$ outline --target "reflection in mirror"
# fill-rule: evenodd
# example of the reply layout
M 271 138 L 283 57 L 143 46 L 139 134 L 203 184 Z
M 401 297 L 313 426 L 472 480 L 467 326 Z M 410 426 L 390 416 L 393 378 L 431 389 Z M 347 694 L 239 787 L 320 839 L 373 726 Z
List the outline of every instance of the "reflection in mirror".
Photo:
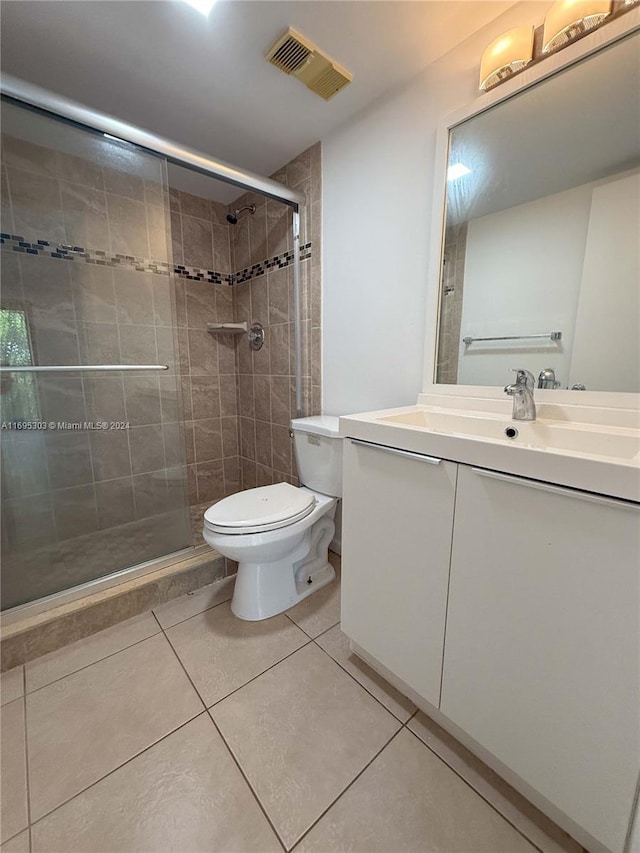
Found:
M 640 34 L 636 33 L 452 128 L 450 135 L 446 227 L 442 269 L 436 382 L 492 386 L 510 381 L 509 368 L 525 367 L 535 375 L 540 388 L 584 386 L 591 390 L 640 392 L 640 97 Z

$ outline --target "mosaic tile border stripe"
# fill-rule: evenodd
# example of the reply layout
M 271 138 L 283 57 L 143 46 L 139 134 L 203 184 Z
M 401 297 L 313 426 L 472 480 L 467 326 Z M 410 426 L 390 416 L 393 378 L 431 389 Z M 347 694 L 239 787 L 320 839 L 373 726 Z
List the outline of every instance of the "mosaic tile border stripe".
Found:
M 22 236 L 0 233 L 0 246 L 19 253 L 53 258 L 115 268 L 126 268 L 141 272 L 168 276 L 172 272 L 177 276 L 182 278 L 232 286 L 263 275 L 273 269 L 283 269 L 293 264 L 293 251 L 287 251 L 234 273 L 225 273 L 184 265 L 171 265 L 167 262 L 96 250 L 87 250 L 82 247 L 40 240 L 34 243 L 27 241 Z M 300 247 L 300 258 L 305 261 L 311 257 L 311 241 Z

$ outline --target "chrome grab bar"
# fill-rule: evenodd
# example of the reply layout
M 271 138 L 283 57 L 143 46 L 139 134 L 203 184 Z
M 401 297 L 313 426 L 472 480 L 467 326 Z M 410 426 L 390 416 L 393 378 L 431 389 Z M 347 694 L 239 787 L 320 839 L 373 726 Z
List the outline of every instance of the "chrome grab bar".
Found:
M 9 366 L 0 366 L 0 373 L 68 372 L 83 371 L 130 371 L 137 370 L 160 371 L 169 370 L 168 365 L 128 365 L 31 365 Z
M 467 345 L 474 342 L 495 341 L 523 340 L 530 339 L 543 339 L 547 338 L 552 341 L 557 342 L 562 340 L 562 331 L 557 331 L 552 333 L 525 335 L 507 336 L 483 337 L 475 337 L 469 336 L 463 337 L 463 343 Z

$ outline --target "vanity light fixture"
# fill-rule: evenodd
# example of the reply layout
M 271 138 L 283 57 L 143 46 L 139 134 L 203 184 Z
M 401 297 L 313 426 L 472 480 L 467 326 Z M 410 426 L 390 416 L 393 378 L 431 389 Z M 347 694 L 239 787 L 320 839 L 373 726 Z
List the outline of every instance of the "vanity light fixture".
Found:
M 447 181 L 452 181 L 471 173 L 472 170 L 467 167 L 461 162 L 457 162 L 448 167 L 447 174 Z
M 532 60 L 534 40 L 534 26 L 521 26 L 506 32 L 491 42 L 482 55 L 480 73 L 480 90 L 487 90 L 523 68 Z
M 575 38 L 598 26 L 611 12 L 612 0 L 556 0 L 549 10 L 544 20 L 543 42 L 542 53 L 548 53 L 562 47 Z
M 206 17 L 208 16 L 216 2 L 216 0 L 182 0 L 186 3 L 194 8 Z

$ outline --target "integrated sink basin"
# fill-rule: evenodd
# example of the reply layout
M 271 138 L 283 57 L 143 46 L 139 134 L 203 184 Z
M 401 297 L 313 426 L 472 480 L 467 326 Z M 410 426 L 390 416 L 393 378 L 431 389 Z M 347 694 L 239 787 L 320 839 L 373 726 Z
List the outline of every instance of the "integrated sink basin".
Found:
M 420 395 L 417 405 L 340 417 L 340 432 L 345 437 L 482 468 L 621 499 L 640 503 L 640 413 L 632 407 L 615 408 L 539 401 L 536 421 L 519 421 L 511 418 L 511 401 L 494 398 L 472 398 L 424 394 Z
M 540 419 L 532 422 L 516 421 L 491 413 L 463 413 L 451 411 L 436 411 L 432 409 L 417 408 L 411 411 L 379 418 L 380 422 L 426 430 L 447 435 L 485 439 L 552 451 L 579 454 L 586 454 L 629 461 L 640 456 L 640 435 L 633 429 L 561 423 Z

